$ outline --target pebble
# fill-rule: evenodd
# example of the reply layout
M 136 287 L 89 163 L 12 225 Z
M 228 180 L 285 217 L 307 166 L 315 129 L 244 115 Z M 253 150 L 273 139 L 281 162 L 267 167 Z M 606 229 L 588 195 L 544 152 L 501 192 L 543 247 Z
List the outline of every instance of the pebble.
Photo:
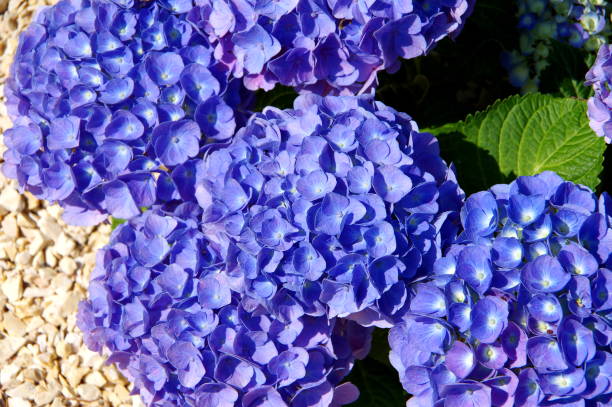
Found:
M 77 387 L 77 392 L 81 398 L 85 401 L 94 401 L 100 398 L 101 393 L 99 388 L 91 384 L 83 384 Z
M 19 229 L 17 225 L 17 220 L 14 214 L 8 214 L 2 221 L 2 232 L 7 236 L 16 239 L 19 235 Z
M 19 212 L 25 208 L 25 202 L 23 198 L 16 189 L 10 188 L 4 188 L 0 194 L 0 207 L 8 212 L 15 213 Z
M 59 266 L 60 270 L 68 275 L 72 275 L 76 270 L 77 268 L 77 263 L 71 258 L 67 257 L 63 257 L 59 262 Z
M 16 397 L 9 397 L 8 400 L 8 407 L 32 407 L 32 405 L 29 401 L 22 398 Z
M 21 297 L 23 293 L 22 275 L 16 274 L 15 275 L 8 277 L 0 286 L 4 295 L 7 297 L 10 302 L 14 302 L 18 301 Z
M 85 381 L 85 383 L 93 385 L 97 387 L 102 388 L 107 382 L 103 375 L 99 372 L 98 371 L 94 371 L 86 376 Z
M 46 214 L 39 220 L 38 225 L 41 232 L 48 238 L 55 242 L 62 232 L 62 229 L 55 219 L 51 218 L 51 215 Z

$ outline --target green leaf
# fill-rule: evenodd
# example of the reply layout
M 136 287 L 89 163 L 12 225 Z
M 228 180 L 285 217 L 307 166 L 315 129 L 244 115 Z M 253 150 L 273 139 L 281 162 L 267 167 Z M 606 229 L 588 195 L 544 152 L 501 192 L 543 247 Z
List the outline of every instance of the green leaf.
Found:
M 592 96 L 593 92 L 592 87 L 585 86 L 583 80 L 578 80 L 569 78 L 565 78 L 560 82 L 559 89 L 559 94 L 564 97 L 576 97 L 582 99 L 587 99 Z
M 111 217 L 110 219 L 111 221 L 111 230 L 115 230 L 118 226 L 126 222 L 126 219 L 123 219 Z
M 596 136 L 589 126 L 585 102 L 574 98 L 559 98 L 548 95 L 532 94 L 523 96 L 513 96 L 497 102 L 484 111 L 469 116 L 463 121 L 427 130 L 438 136 L 444 158 L 455 163 L 460 184 L 468 194 L 488 188 L 495 184 L 509 182 L 519 175 L 532 175 L 548 170 L 554 171 L 567 180 L 583 184 L 595 189 L 599 183 L 599 175 L 603 168 L 604 139 Z
M 392 366 L 381 363 L 370 357 L 365 358 L 367 359 L 357 361 L 350 374 L 346 380 L 353 383 L 360 390 L 360 396 L 357 401 L 349 405 L 351 407 L 404 407 L 409 396 L 403 389 L 399 380 L 398 374 Z
M 587 62 L 588 58 L 591 54 L 581 49 L 575 48 L 566 43 L 552 40 L 550 48 L 550 53 L 547 59 L 548 66 L 541 75 L 541 79 L 540 90 L 544 93 L 550 93 L 557 96 L 568 97 L 574 97 L 586 99 L 592 95 L 592 88 L 584 85 L 585 75 L 589 68 Z
M 292 108 L 294 100 L 297 96 L 297 94 L 293 88 L 280 85 L 276 85 L 274 89 L 270 91 L 266 91 L 260 90 L 256 92 L 255 101 L 256 101 L 254 110 L 258 112 L 262 111 L 266 106 L 273 106 L 281 109 Z
M 372 334 L 372 340 L 371 349 L 368 355 L 369 358 L 372 358 L 381 363 L 385 365 L 391 366 L 389 359 L 390 345 L 389 347 L 388 338 L 389 329 L 384 329 L 376 328 Z

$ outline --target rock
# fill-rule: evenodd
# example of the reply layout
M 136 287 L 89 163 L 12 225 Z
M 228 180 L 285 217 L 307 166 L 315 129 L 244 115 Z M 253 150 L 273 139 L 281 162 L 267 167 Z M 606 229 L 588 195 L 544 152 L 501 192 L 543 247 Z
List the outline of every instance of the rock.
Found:
M 68 257 L 64 257 L 60 260 L 59 264 L 60 270 L 68 275 L 72 275 L 76 271 L 77 267 L 76 263 L 72 258 Z
M 34 395 L 35 387 L 32 383 L 26 382 L 6 391 L 7 395 L 12 398 L 16 398 L 31 399 Z
M 72 388 L 76 388 L 80 383 L 82 379 L 88 372 L 88 368 L 79 367 L 72 364 L 67 364 L 66 367 L 62 366 L 62 375 L 67 379 L 68 383 Z
M 31 237 L 30 243 L 28 247 L 28 253 L 33 256 L 37 255 L 41 250 L 45 244 L 45 240 L 41 234 L 36 234 L 32 239 Z
M 35 401 L 36 406 L 40 406 L 49 404 L 54 401 L 54 400 L 60 391 L 54 390 L 43 390 L 41 385 L 36 391 L 34 398 L 34 403 Z
M 25 201 L 22 195 L 19 194 L 18 191 L 11 187 L 5 187 L 0 194 L 0 208 L 4 208 L 7 212 L 16 213 L 22 211 L 25 207 Z
M 80 397 L 85 401 L 95 401 L 99 399 L 101 394 L 100 390 L 96 386 L 89 384 L 82 384 L 77 387 L 77 392 Z
M 2 324 L 7 333 L 11 336 L 16 337 L 25 336 L 27 332 L 26 324 L 23 323 L 21 319 L 17 318 L 12 312 L 8 312 L 3 314 L 3 320 Z
M 73 250 L 75 249 L 76 245 L 75 241 L 62 232 L 55 241 L 54 248 L 56 253 L 62 256 L 70 256 Z
M 53 241 L 57 241 L 57 240 L 62 233 L 62 229 L 56 220 L 48 215 L 43 215 L 38 222 L 38 226 L 43 234 L 49 239 Z
M 0 370 L 0 386 L 4 388 L 8 388 L 9 383 L 15 378 L 21 369 L 20 367 L 15 365 L 10 364 Z
M 93 385 L 97 387 L 102 388 L 107 382 L 103 375 L 99 372 L 95 371 L 87 375 L 85 379 L 85 383 Z
M 27 251 L 22 251 L 24 252 L 19 252 L 15 257 L 15 263 L 21 265 L 25 266 L 29 264 L 30 264 L 32 257 Z
M 8 407 L 30 407 L 32 406 L 31 402 L 22 398 L 16 397 L 10 397 L 8 400 Z
M 47 247 L 45 251 L 45 263 L 50 267 L 55 267 L 57 264 L 57 258 L 54 254 L 54 250 L 53 247 Z
M 4 281 L 0 287 L 5 296 L 9 299 L 10 302 L 14 302 L 18 301 L 21 297 L 23 293 L 23 285 L 22 278 L 20 274 L 16 274 L 12 276 L 9 276 L 6 281 Z
M 40 207 L 40 201 L 34 197 L 34 196 L 29 193 L 25 194 L 27 205 L 28 210 L 32 211 Z M 0 0 L 1 4 L 2 0 Z
M 51 287 L 58 293 L 65 293 L 70 290 L 71 286 L 73 285 L 73 281 L 70 277 L 65 274 L 61 273 L 57 273 L 51 282 Z
M 74 292 L 69 292 L 66 296 L 62 304 L 61 311 L 67 315 L 75 314 L 78 309 L 78 305 L 81 299 L 81 296 Z
M 6 361 L 10 358 L 26 343 L 26 339 L 22 337 L 16 337 L 8 336 L 0 341 L 0 365 L 3 365 L 5 361 Z
M 19 228 L 17 224 L 17 220 L 15 214 L 10 213 L 2 221 L 2 232 L 8 236 L 15 239 L 19 236 Z

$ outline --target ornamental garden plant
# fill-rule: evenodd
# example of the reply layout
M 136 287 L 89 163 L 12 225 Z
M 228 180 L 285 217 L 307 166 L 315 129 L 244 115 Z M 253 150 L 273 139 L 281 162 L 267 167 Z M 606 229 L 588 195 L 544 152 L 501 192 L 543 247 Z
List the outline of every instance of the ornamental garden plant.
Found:
M 131 382 L 146 406 L 247 407 L 409 406 L 413 407 L 608 406 L 612 401 L 612 205 L 607 145 L 612 139 L 612 5 L 600 0 L 454 0 L 360 1 L 310 0 L 65 0 L 41 10 L 20 39 L 4 94 L 14 126 L 4 134 L 3 172 L 24 190 L 63 207 L 66 222 L 82 226 L 110 222 L 114 229 L 107 246 L 100 250 L 76 319 L 88 347 L 107 356 Z

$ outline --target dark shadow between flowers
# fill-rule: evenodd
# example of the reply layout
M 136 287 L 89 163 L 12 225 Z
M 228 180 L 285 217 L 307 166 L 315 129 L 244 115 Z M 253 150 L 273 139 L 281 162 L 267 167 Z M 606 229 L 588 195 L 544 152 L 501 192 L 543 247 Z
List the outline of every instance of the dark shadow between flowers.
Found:
M 360 392 L 360 396 L 357 401 L 349 405 L 351 407 L 403 407 L 409 397 L 409 393 L 405 392 L 399 380 L 398 373 L 391 365 L 388 359 L 390 350 L 387 338 L 388 330 L 376 328 L 372 335 L 372 349 L 369 355 L 365 359 L 356 361 L 355 365 L 346 380 L 351 382 L 359 388 Z
M 518 93 L 518 90 L 510 85 L 507 79 L 507 74 L 500 61 L 501 52 L 518 48 L 518 34 L 514 17 L 516 15 L 515 2 L 504 0 L 479 0 L 460 35 L 454 41 L 448 38 L 440 42 L 428 55 L 411 60 L 403 60 L 401 69 L 393 74 L 383 73 L 379 75 L 380 84 L 377 90 L 377 98 L 388 105 L 408 114 L 415 119 L 421 128 L 434 127 L 464 119 L 466 115 L 484 109 L 497 100 Z
M 466 140 L 465 135 L 459 132 L 450 132 L 437 135 L 440 145 L 441 155 L 447 161 L 455 164 L 458 181 L 467 195 L 480 191 L 485 190 L 496 184 L 509 182 L 517 176 L 513 172 L 506 176 L 503 175 L 496 160 L 489 152 L 473 143 Z

